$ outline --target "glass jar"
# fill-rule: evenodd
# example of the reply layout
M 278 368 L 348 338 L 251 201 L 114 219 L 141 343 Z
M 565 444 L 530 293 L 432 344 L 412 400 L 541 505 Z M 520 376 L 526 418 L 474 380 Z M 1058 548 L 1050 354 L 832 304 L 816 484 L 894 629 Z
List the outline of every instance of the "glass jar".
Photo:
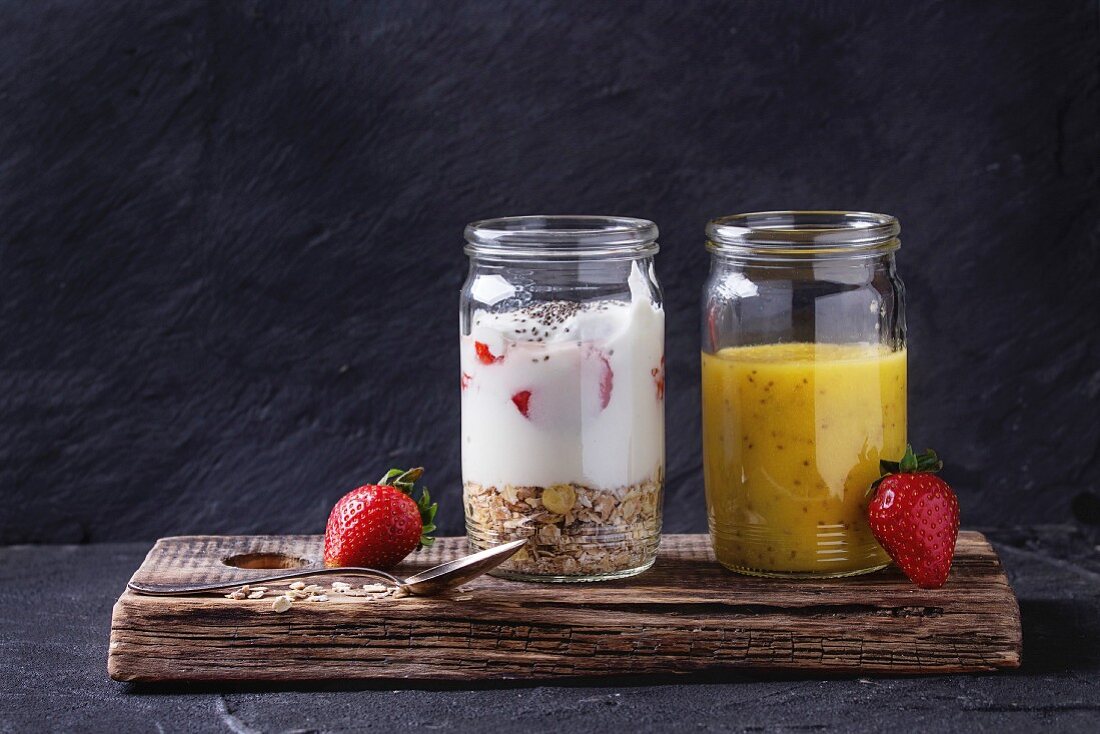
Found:
M 706 230 L 712 261 L 703 304 L 702 393 L 704 468 L 709 527 L 717 560 L 731 570 L 752 575 L 804 577 L 844 576 L 875 571 L 890 561 L 874 538 L 866 520 L 867 490 L 879 474 L 879 459 L 900 459 L 907 443 L 904 290 L 894 265 L 900 227 L 894 216 L 862 212 L 782 211 L 744 214 L 712 220 Z
M 522 538 L 530 543 L 493 573 L 507 578 L 541 581 L 591 581 L 635 575 L 653 564 L 660 538 L 664 456 L 664 312 L 653 266 L 658 229 L 651 221 L 630 218 L 583 216 L 523 216 L 470 223 L 465 232 L 471 267 L 460 297 L 463 491 L 468 537 L 475 550 Z

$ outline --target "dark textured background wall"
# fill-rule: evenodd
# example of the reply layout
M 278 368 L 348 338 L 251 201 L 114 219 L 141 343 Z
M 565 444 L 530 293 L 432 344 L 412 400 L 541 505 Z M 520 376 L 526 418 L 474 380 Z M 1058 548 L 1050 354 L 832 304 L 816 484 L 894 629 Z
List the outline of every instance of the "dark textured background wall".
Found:
M 464 270 L 461 227 L 477 217 L 540 212 L 610 213 L 653 218 L 663 230 L 659 270 L 668 301 L 669 530 L 702 530 L 698 381 L 698 295 L 707 267 L 701 228 L 710 216 L 766 208 L 859 208 L 896 213 L 904 226 L 900 267 L 910 292 L 911 436 L 941 449 L 960 492 L 966 524 L 1100 520 L 1094 479 L 1100 454 L 1100 313 L 1098 205 L 1100 28 L 1097 2 L 617 2 L 109 3 L 77 1 L 0 5 L 0 541 L 94 541 L 190 532 L 317 531 L 338 494 L 394 465 L 422 462 L 443 502 L 442 530 L 460 532 L 456 301 Z

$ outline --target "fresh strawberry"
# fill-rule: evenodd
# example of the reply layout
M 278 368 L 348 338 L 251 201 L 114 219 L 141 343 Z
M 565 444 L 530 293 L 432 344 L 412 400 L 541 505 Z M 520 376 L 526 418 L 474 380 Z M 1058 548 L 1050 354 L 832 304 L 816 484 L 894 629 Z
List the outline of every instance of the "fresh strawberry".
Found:
M 524 390 L 514 394 L 511 399 L 519 411 L 525 418 L 529 417 L 529 403 L 531 395 L 531 390 Z
M 331 567 L 361 566 L 384 569 L 394 566 L 414 550 L 431 545 L 434 540 L 429 534 L 435 530 L 434 519 L 438 505 L 431 503 L 427 489 L 422 489 L 419 500 L 413 500 L 416 480 L 424 473 L 422 467 L 405 471 L 392 469 L 376 484 L 362 486 L 344 495 L 331 510 L 326 529 L 324 548 L 324 565 Z
M 503 360 L 503 356 L 497 356 L 492 354 L 488 345 L 482 342 L 475 342 L 475 350 L 478 360 L 484 364 L 492 364 Z
M 921 588 L 935 589 L 943 586 L 948 576 L 955 547 L 959 525 L 959 507 L 956 495 L 946 482 L 935 475 L 943 466 L 934 451 L 928 450 L 917 457 L 909 445 L 900 462 L 880 461 L 883 476 L 872 485 L 868 514 L 869 524 L 876 539 L 911 581 Z

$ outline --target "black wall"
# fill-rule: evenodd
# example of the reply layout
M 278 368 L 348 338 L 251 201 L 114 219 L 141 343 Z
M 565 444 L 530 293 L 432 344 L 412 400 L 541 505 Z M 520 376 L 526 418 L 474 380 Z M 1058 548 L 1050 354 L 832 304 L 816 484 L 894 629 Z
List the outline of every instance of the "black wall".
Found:
M 859 208 L 894 213 L 904 224 L 900 266 L 910 297 L 911 436 L 941 449 L 970 525 L 1100 519 L 1094 478 L 1100 454 L 1100 291 L 1098 275 L 1100 13 L 1096 2 L 438 2 L 286 3 L 222 2 L 106 3 L 86 1 L 0 4 L 0 542 L 142 539 L 176 532 L 318 532 L 336 496 L 394 466 L 423 463 L 442 502 L 442 532 L 461 532 L 456 295 L 464 276 L 461 227 L 477 217 L 529 213 L 608 213 L 652 218 L 663 232 L 658 271 L 667 297 L 669 374 L 667 530 L 702 530 L 698 380 L 698 298 L 708 264 L 701 230 L 710 216 L 769 208 Z

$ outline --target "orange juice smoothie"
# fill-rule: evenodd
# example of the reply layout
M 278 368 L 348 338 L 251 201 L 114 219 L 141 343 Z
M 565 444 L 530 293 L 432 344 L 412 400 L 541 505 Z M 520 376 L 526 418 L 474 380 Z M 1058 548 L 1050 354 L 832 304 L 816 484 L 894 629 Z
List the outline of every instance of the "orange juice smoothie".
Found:
M 705 481 L 710 529 L 717 559 L 729 569 L 754 574 L 814 576 L 845 575 L 875 570 L 890 561 L 873 537 L 865 519 L 866 491 L 879 474 L 879 458 L 899 459 L 906 446 L 906 352 L 874 344 L 822 344 L 794 343 L 727 348 L 702 357 L 703 436 Z

